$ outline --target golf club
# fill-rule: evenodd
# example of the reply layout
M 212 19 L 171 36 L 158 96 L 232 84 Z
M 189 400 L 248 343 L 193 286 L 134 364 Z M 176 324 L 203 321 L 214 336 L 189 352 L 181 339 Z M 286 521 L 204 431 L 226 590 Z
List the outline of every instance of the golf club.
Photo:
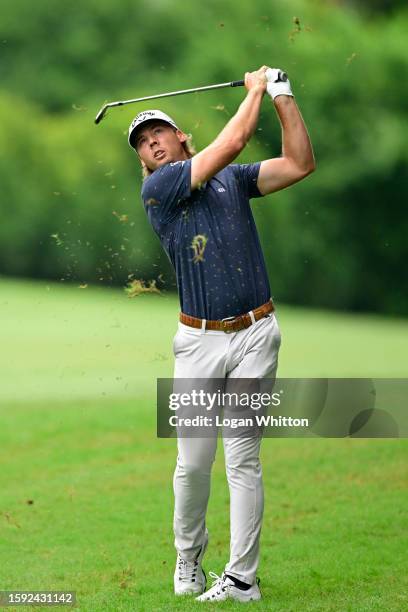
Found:
M 104 117 L 108 108 L 149 100 L 158 98 L 169 97 L 183 94 L 194 93 L 200 91 L 204 91 L 218 88 L 244 86 L 244 80 L 240 80 L 207 86 L 176 91 L 133 99 L 122 101 L 111 102 L 104 105 L 98 113 L 95 119 L 95 124 L 98 124 Z
M 95 124 L 98 124 L 104 117 L 108 108 L 110 108 L 154 99 L 168 97 L 197 92 L 228 87 L 236 87 L 244 85 L 244 80 L 235 81 L 212 85 L 188 89 L 165 93 L 133 99 L 121 101 L 111 102 L 104 105 L 97 114 L 95 120 Z M 278 78 L 283 81 L 287 80 L 287 77 L 285 73 L 281 73 Z

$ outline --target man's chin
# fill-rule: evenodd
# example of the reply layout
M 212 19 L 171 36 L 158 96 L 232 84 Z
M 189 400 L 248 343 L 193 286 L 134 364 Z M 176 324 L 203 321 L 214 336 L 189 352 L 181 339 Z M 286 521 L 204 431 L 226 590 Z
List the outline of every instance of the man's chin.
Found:
M 151 166 L 150 168 L 149 166 L 150 171 L 152 172 L 164 165 L 168 163 L 169 163 L 170 159 L 168 159 L 166 155 L 162 158 L 164 159 L 156 160 L 154 160 L 154 161 Z
M 152 172 L 157 169 L 164 165 L 169 163 L 179 161 L 181 161 L 185 158 L 179 158 L 181 159 L 174 158 L 171 156 L 165 155 L 162 159 L 156 160 L 154 161 L 154 165 L 151 169 Z

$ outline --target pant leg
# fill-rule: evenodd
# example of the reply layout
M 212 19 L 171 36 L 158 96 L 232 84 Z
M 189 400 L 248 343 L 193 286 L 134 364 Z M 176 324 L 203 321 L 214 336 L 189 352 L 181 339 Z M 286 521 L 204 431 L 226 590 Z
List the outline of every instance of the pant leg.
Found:
M 216 436 L 207 438 L 178 438 L 178 456 L 173 481 L 173 485 L 175 501 L 173 526 L 175 538 L 175 547 L 182 557 L 189 560 L 195 559 L 203 542 L 205 531 L 205 521 L 210 490 L 211 469 L 215 458 L 217 442 Z
M 223 438 L 226 470 L 230 494 L 230 528 L 231 532 L 230 559 L 225 569 L 226 572 L 249 584 L 254 583 L 259 562 L 259 545 L 264 505 L 264 496 L 261 465 L 259 456 L 262 437 L 255 437 L 248 438 Z M 242 347 L 237 347 L 236 353 L 240 359 L 227 376 L 233 385 L 233 378 L 270 378 L 272 382 L 261 381 L 262 391 L 271 392 L 278 365 L 278 355 L 281 339 L 276 317 L 269 317 L 258 322 L 251 329 L 252 334 L 242 339 L 245 344 L 243 352 L 239 353 Z
M 205 530 L 205 520 L 210 490 L 211 469 L 215 458 L 217 443 L 217 438 L 215 433 L 212 437 L 198 438 L 177 437 L 178 454 L 173 483 L 175 502 L 173 523 L 176 549 L 185 559 L 192 560 L 198 553 L 203 541 Z M 225 359 L 228 337 L 222 333 L 208 333 L 202 334 L 197 330 L 187 330 L 180 324 L 173 345 L 175 357 L 174 377 L 179 391 L 187 391 L 189 386 L 194 388 L 194 379 L 203 378 L 225 378 Z

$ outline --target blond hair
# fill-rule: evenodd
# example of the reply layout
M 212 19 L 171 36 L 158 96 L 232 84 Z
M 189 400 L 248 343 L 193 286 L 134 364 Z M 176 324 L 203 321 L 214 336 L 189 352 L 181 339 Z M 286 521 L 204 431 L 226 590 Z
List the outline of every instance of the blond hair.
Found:
M 192 158 L 196 153 L 196 151 L 192 141 L 192 135 L 188 133 L 186 141 L 181 143 L 182 146 L 187 155 L 188 159 Z M 142 174 L 143 178 L 150 176 L 153 172 L 153 170 L 150 170 L 140 158 L 142 169 Z

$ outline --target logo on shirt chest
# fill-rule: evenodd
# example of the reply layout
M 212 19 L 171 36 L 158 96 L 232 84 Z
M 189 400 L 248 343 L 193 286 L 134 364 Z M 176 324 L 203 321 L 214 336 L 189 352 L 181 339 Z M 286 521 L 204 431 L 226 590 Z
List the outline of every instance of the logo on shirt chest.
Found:
M 221 187 L 217 188 L 217 191 L 221 193 L 224 192 L 226 192 L 226 189 L 224 187 Z

